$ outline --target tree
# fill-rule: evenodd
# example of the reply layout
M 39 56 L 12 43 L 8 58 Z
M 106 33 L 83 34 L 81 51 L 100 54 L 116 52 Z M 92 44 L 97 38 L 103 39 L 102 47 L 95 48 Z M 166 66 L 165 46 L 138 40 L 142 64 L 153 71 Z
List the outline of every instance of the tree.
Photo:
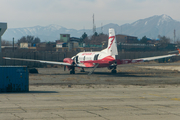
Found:
M 1 40 L 1 45 L 4 46 L 12 46 L 11 42 L 3 40 Z
M 93 36 L 98 36 L 98 33 L 96 31 Z
M 85 31 L 83 35 L 82 35 L 80 39 L 80 43 L 83 43 L 85 39 L 86 39 L 88 35 L 87 35 Z
M 33 44 L 40 43 L 40 39 L 38 37 L 34 38 L 34 36 L 26 35 L 28 36 L 24 36 L 19 39 L 17 43 L 19 46 L 20 44 L 21 43 L 29 43 Z
M 159 40 L 159 44 L 163 47 L 169 46 L 167 45 L 170 44 L 170 40 L 171 42 L 170 38 L 166 38 L 168 37 L 158 35 Z
M 33 44 L 35 44 L 40 43 L 40 38 L 36 37 L 33 41 L 32 45 Z
M 103 42 L 108 40 L 108 35 L 104 34 L 96 36 L 92 36 L 89 40 L 88 37 L 84 40 L 85 43 L 91 45 L 102 45 L 102 41 Z
M 171 38 L 166 38 L 168 37 L 158 35 L 159 40 L 160 44 L 169 44 L 171 40 L 169 39 Z
M 88 36 L 85 31 L 84 34 L 82 36 L 83 40 L 84 39 Z
M 22 36 L 24 37 L 20 37 L 22 38 L 18 40 L 17 44 L 20 45 L 20 43 L 26 43 L 27 41 L 25 36 Z
M 26 38 L 28 42 L 29 43 L 33 43 L 34 39 L 34 36 L 32 36 L 28 35 Z
M 142 40 L 141 38 L 140 43 L 147 44 L 148 39 L 147 38 L 145 35 L 143 38 L 142 36 Z
M 180 46 L 180 38 L 178 38 L 175 43 L 179 46 Z

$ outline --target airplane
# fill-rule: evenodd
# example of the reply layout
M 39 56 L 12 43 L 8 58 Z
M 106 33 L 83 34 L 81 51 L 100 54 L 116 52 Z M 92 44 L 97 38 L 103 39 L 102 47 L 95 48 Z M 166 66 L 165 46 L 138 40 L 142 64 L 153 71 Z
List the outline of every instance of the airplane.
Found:
M 12 60 L 18 60 L 27 61 L 44 63 L 49 64 L 63 65 L 66 69 L 66 67 L 70 70 L 70 74 L 75 74 L 75 67 L 77 67 L 82 68 L 81 72 L 85 72 L 84 69 L 85 68 L 93 68 L 92 71 L 90 71 L 88 75 L 92 74 L 96 68 L 98 68 L 107 67 L 110 71 L 111 69 L 111 73 L 117 73 L 117 69 L 116 71 L 117 65 L 133 63 L 137 63 L 142 62 L 154 60 L 163 58 L 167 58 L 180 55 L 180 50 L 178 49 L 179 54 L 172 54 L 160 56 L 151 57 L 134 59 L 116 59 L 116 55 L 118 55 L 117 44 L 115 34 L 115 30 L 112 28 L 110 28 L 109 31 L 109 35 L 108 44 L 107 48 L 101 51 L 93 52 L 81 52 L 71 58 L 66 58 L 62 61 L 64 62 L 48 61 L 41 60 L 25 59 L 15 58 L 3 57 L 3 59 Z

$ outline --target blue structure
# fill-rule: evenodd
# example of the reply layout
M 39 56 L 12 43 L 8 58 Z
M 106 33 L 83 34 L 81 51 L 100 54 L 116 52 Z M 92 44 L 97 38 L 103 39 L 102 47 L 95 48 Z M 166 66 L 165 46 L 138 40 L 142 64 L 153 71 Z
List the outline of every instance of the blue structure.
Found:
M 27 67 L 23 67 L 9 66 L 0 66 L 0 92 L 28 92 L 29 90 L 29 75 Z

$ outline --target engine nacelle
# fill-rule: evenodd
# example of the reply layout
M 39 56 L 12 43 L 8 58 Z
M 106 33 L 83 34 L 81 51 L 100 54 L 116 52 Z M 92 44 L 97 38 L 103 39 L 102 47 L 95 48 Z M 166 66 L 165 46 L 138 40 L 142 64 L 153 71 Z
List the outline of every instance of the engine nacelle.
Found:
M 74 63 L 73 59 L 69 58 L 65 58 L 63 61 L 63 62 L 71 64 L 75 64 Z

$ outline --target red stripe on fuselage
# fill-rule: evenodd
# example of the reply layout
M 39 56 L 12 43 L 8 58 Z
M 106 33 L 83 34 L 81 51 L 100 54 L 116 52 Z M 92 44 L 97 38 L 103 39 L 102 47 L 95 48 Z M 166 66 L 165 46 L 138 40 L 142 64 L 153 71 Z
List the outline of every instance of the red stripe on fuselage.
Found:
M 111 61 L 115 60 L 112 56 L 108 56 L 106 57 L 101 60 L 106 60 Z
M 97 67 L 107 67 L 113 63 L 114 61 L 115 63 L 115 59 L 111 56 L 108 56 L 100 60 L 92 60 L 84 61 L 80 61 L 87 67 L 93 67 L 95 63 L 96 65 L 98 62 L 99 66 Z

